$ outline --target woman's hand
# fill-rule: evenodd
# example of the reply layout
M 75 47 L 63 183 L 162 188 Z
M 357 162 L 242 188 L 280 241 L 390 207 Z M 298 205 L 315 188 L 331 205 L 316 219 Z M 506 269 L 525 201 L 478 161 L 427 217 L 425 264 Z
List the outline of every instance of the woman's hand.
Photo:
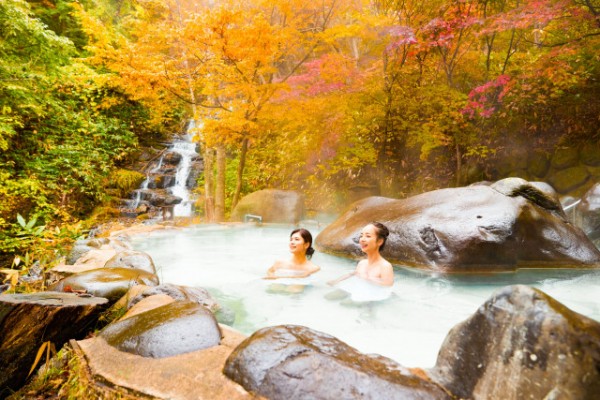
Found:
M 327 284 L 331 286 L 333 286 L 342 281 L 349 278 L 357 273 L 354 270 L 353 272 L 342 276 L 334 280 L 328 281 Z

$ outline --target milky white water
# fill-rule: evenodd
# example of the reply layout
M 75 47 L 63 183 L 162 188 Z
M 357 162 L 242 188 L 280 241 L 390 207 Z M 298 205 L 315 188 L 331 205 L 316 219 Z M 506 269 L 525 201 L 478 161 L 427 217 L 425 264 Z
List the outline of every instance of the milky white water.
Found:
M 600 271 L 582 270 L 523 270 L 519 272 L 484 276 L 440 277 L 399 267 L 395 273 L 394 295 L 389 299 L 371 306 L 351 304 L 338 300 L 329 300 L 324 297 L 333 291 L 325 282 L 353 270 L 357 262 L 316 252 L 312 261 L 323 269 L 314 275 L 315 283 L 300 294 L 271 293 L 268 289 L 271 282 L 260 279 L 276 259 L 286 259 L 290 257 L 287 246 L 289 235 L 293 227 L 276 225 L 260 226 L 246 225 L 202 225 L 178 230 L 160 231 L 132 237 L 135 249 L 152 255 L 162 283 L 205 287 L 221 303 L 235 311 L 236 317 L 234 327 L 248 335 L 262 327 L 283 324 L 303 325 L 332 335 L 363 352 L 380 354 L 395 360 L 404 366 L 428 368 L 435 364 L 438 351 L 449 330 L 456 324 L 466 319 L 497 290 L 506 285 L 525 284 L 537 287 L 575 311 L 600 321 Z M 316 236 L 318 229 L 307 227 Z

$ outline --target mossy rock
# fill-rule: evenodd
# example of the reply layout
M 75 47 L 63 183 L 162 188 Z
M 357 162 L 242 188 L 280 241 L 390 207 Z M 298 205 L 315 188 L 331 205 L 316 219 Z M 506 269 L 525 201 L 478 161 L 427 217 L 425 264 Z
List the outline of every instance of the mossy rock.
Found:
M 560 193 L 567 193 L 576 189 L 585 184 L 590 175 L 587 169 L 582 166 L 577 166 L 558 171 L 549 177 L 549 183 Z
M 159 358 L 170 357 L 219 345 L 223 334 L 213 314 L 206 308 L 194 302 L 182 301 L 176 301 L 111 324 L 104 329 L 99 335 L 111 345 L 122 351 L 146 357 Z
M 586 143 L 582 146 L 581 151 L 580 158 L 582 163 L 589 166 L 600 166 L 600 143 L 596 142 L 594 143 Z
M 110 174 L 109 178 L 109 187 L 112 188 L 117 189 L 119 193 L 118 194 L 119 197 L 125 197 L 135 189 L 139 188 L 142 182 L 146 179 L 145 175 L 137 171 L 130 170 L 124 169 L 116 169 Z
M 579 156 L 577 148 L 571 147 L 560 147 L 555 150 L 551 163 L 553 168 L 560 169 L 564 169 L 576 166 L 579 161 Z
M 531 153 L 529 157 L 528 164 L 528 172 L 535 177 L 539 178 L 543 177 L 548 173 L 550 166 L 550 158 L 548 153 L 539 150 Z

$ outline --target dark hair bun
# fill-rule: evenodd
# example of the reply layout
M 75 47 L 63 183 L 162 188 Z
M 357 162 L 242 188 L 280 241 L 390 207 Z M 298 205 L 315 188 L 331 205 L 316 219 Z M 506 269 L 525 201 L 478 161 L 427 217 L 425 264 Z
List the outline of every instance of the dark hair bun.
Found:
M 312 246 L 310 247 L 306 250 L 306 256 L 310 258 L 313 254 L 314 254 L 315 250 Z

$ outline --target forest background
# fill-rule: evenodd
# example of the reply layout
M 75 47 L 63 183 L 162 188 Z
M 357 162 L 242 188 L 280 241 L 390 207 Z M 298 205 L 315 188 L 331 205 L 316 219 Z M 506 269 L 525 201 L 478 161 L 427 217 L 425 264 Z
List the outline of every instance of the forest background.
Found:
M 247 0 L 243 1 L 177 0 L 1 0 L 0 11 L 0 266 L 23 270 L 56 260 L 57 253 L 97 222 L 119 216 L 115 201 L 137 187 L 144 176 L 130 168 L 140 152 L 181 132 L 186 121 L 197 120 L 197 137 L 207 170 L 198 186 L 205 221 L 222 221 L 243 195 L 262 188 L 301 189 L 311 210 L 334 210 L 348 203 L 355 191 L 399 198 L 429 190 L 515 175 L 530 179 L 526 170 L 518 171 L 517 164 L 536 155 L 549 155 L 563 147 L 597 146 L 600 138 L 600 0 L 318 0 Z

